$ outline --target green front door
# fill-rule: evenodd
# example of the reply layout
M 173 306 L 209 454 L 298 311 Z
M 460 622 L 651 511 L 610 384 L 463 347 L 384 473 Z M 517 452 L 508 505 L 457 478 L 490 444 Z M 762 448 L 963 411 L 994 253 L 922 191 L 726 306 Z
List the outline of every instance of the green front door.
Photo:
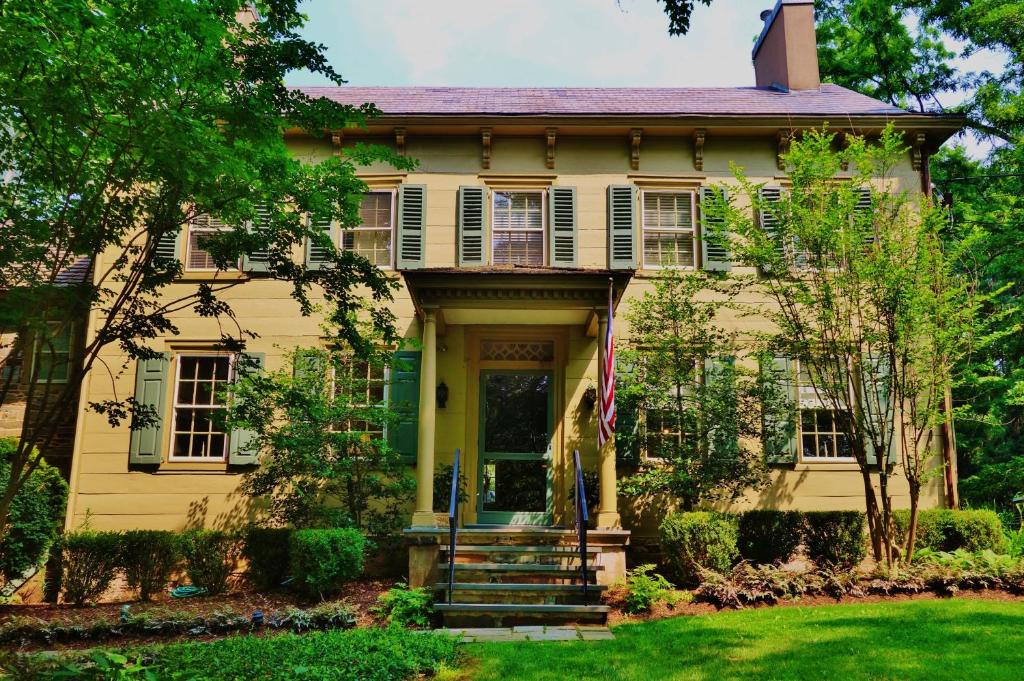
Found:
M 485 370 L 481 372 L 478 489 L 477 501 L 478 524 L 550 525 L 552 504 L 551 493 L 551 456 L 553 421 L 553 374 L 548 371 Z

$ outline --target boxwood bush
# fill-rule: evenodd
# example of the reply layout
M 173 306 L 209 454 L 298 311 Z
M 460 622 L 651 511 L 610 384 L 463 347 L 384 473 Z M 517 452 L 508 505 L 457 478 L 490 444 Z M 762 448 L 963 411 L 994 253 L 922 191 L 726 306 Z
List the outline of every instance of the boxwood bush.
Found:
M 252 583 L 261 590 L 271 589 L 281 586 L 288 573 L 290 559 L 289 550 L 291 529 L 285 528 L 270 528 L 250 527 L 244 533 L 243 555 L 248 563 L 247 575 Z
M 817 564 L 828 567 L 851 568 L 860 563 L 866 555 L 865 514 L 857 511 L 822 511 L 803 513 L 803 538 L 808 557 Z
M 665 567 L 679 584 L 692 585 L 699 583 L 701 568 L 724 572 L 728 571 L 739 555 L 737 544 L 737 522 L 734 516 L 711 512 L 679 512 L 668 515 L 659 526 L 660 541 Z
M 181 544 L 188 576 L 194 586 L 205 588 L 212 595 L 222 593 L 227 590 L 229 579 L 234 570 L 241 552 L 241 541 L 236 535 L 218 530 L 197 530 L 188 530 L 181 535 Z
M 182 556 L 180 536 L 175 532 L 152 530 L 131 530 L 123 533 L 120 540 L 119 553 L 119 565 L 123 571 L 129 587 L 139 590 L 140 600 L 149 601 L 152 595 L 166 586 L 173 571 L 179 566 Z
M 973 552 L 991 550 L 997 553 L 1005 552 L 1006 547 L 1002 524 L 997 514 L 990 510 L 927 509 L 919 512 L 915 550 L 927 548 L 934 551 L 951 552 L 960 549 Z M 904 542 L 909 525 L 909 510 L 901 510 L 894 513 L 897 539 Z
M 802 538 L 803 516 L 798 511 L 749 510 L 738 517 L 738 549 L 744 559 L 756 564 L 769 564 L 784 563 L 790 559 L 800 545 Z
M 64 601 L 78 605 L 97 598 L 106 590 L 115 576 L 119 566 L 119 551 L 121 543 L 121 534 L 116 532 L 100 532 L 85 530 L 64 535 L 59 542 L 61 554 L 61 585 Z
M 321 597 L 337 592 L 345 583 L 359 577 L 363 570 L 366 540 L 358 530 L 350 528 L 334 529 L 304 529 L 292 531 L 290 538 L 290 566 L 293 579 L 292 584 L 299 592 L 312 597 Z
M 10 505 L 7 527 L 0 542 L 0 574 L 7 580 L 17 579 L 27 570 L 40 564 L 57 536 L 64 519 L 68 488 L 57 469 L 48 465 L 45 461 L 39 461 L 38 466 L 15 496 Z M 16 438 L 0 438 L 0 494 L 4 493 L 10 477 L 10 459 L 19 444 Z M 38 452 L 33 452 L 32 457 L 39 457 Z

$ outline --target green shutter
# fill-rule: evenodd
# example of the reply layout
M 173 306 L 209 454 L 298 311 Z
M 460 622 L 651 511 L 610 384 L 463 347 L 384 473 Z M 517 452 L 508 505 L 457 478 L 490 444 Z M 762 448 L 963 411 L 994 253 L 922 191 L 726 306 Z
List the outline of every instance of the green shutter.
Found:
M 293 360 L 293 376 L 297 379 L 304 379 L 308 376 L 323 376 L 325 372 L 325 353 L 318 349 L 314 348 L 296 349 Z
M 258 464 L 259 448 L 253 440 L 256 434 L 251 431 L 243 429 L 236 429 L 229 434 L 229 450 L 228 463 L 234 466 Z M 257 373 L 263 370 L 265 362 L 265 353 L 241 353 L 236 360 L 236 375 L 241 377 L 251 373 Z
M 398 190 L 398 212 L 396 269 L 416 269 L 425 267 L 426 227 L 425 215 L 426 211 L 426 185 L 401 185 Z
M 637 253 L 636 216 L 637 190 L 634 185 L 609 185 L 608 190 L 608 247 L 609 269 L 636 270 L 638 260 Z
M 181 248 L 180 229 L 176 228 L 163 234 L 157 243 L 154 252 L 155 258 L 171 262 L 181 260 Z
M 550 266 L 555 267 L 575 267 L 577 263 L 577 210 L 576 187 L 550 187 L 549 192 L 549 200 Z
M 153 425 L 142 428 L 136 428 L 133 421 L 130 439 L 129 464 L 156 465 L 161 464 L 163 451 L 163 435 L 167 402 L 167 384 L 169 376 L 170 356 L 167 352 L 158 357 L 150 359 L 139 359 L 137 363 L 136 384 L 134 399 L 139 405 L 151 408 L 157 417 L 157 422 Z
M 721 213 L 729 201 L 725 188 L 707 187 L 700 187 L 700 204 L 702 261 L 703 269 L 710 271 L 729 271 L 731 267 L 731 260 L 728 245 L 728 235 L 725 231 L 726 219 Z
M 305 266 L 311 270 L 317 270 L 321 269 L 329 263 L 331 250 L 322 244 L 316 243 L 311 239 L 307 237 L 305 252 Z M 330 220 L 321 219 L 314 223 L 314 227 L 326 235 L 333 245 L 335 242 L 335 231 L 333 224 Z
M 795 365 L 789 358 L 776 357 L 771 360 L 770 371 L 774 372 L 774 378 L 786 392 L 788 403 L 779 411 L 764 410 L 762 423 L 763 431 L 763 445 L 766 459 L 769 464 L 789 465 L 796 463 L 797 451 L 796 411 L 798 400 L 795 372 Z
M 730 424 L 726 426 L 711 424 L 708 430 L 708 450 L 717 457 L 739 458 L 739 439 L 736 424 L 736 410 L 738 406 L 736 401 L 734 357 L 725 357 L 705 358 L 703 367 L 705 388 L 720 391 L 722 397 L 728 400 L 728 409 L 734 413 L 728 414 L 722 413 L 723 423 Z M 711 402 L 718 404 L 717 400 Z
M 390 411 L 396 416 L 388 426 L 388 442 L 390 447 L 399 452 L 403 461 L 407 463 L 415 463 L 417 455 L 421 352 L 417 351 L 399 351 L 394 354 L 389 373 L 390 378 L 388 399 Z
M 458 266 L 481 266 L 487 264 L 487 188 L 476 186 L 461 186 L 458 191 L 457 220 Z
M 266 274 L 270 272 L 270 258 L 268 249 L 261 249 L 243 255 L 242 266 L 243 271 L 252 274 Z M 256 206 L 256 221 L 247 223 L 246 229 L 251 232 L 268 232 L 270 224 L 270 212 L 267 206 Z
M 893 416 L 890 412 L 890 399 L 888 387 L 889 379 L 889 368 L 887 359 L 876 360 L 866 357 L 866 370 L 872 372 L 873 380 L 865 381 L 863 388 L 863 397 L 876 419 L 879 414 L 884 414 L 891 420 Z M 878 459 L 875 448 L 869 440 L 865 445 L 866 460 L 869 465 L 877 465 Z M 889 466 L 895 465 L 897 452 L 894 430 L 889 444 L 888 461 Z

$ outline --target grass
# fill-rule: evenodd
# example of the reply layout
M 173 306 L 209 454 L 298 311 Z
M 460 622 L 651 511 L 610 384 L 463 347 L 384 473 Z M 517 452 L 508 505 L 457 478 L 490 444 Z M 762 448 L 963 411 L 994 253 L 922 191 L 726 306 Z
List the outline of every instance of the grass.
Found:
M 804 607 L 763 608 L 616 626 L 616 640 L 592 642 L 475 644 L 464 649 L 472 657 L 471 674 L 474 680 L 614 679 L 644 681 L 659 679 L 928 679 L 984 679 L 988 681 L 1024 679 L 1021 652 L 1024 648 L 1024 606 L 1019 602 L 950 599 L 942 600 Z

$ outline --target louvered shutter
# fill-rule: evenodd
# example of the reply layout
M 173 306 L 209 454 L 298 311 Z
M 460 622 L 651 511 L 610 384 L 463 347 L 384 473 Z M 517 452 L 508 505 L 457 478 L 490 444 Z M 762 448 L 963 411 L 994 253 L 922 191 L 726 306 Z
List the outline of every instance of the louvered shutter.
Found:
M 425 214 L 426 210 L 426 185 L 401 185 L 398 190 L 398 215 L 396 269 L 417 269 L 425 266 L 426 230 Z
M 246 272 L 252 274 L 264 274 L 269 273 L 270 269 L 269 260 L 269 250 L 264 249 L 254 251 L 243 256 L 242 269 Z M 247 230 L 266 233 L 269 228 L 270 222 L 270 212 L 267 206 L 256 206 L 256 217 L 255 221 L 247 225 Z
M 734 357 L 705 358 L 703 370 L 705 387 L 717 391 L 718 396 L 732 412 L 729 419 L 723 414 L 723 424 L 712 424 L 708 431 L 709 440 L 708 444 L 709 452 L 720 459 L 739 457 L 739 442 L 735 411 L 738 406 L 736 402 L 734 362 Z
M 794 363 L 787 357 L 776 357 L 771 360 L 771 367 L 761 367 L 774 373 L 773 378 L 785 392 L 788 403 L 769 410 L 768 405 L 763 405 L 762 423 L 764 452 L 768 463 L 785 465 L 795 463 L 797 454 L 796 412 L 798 400 Z
M 485 187 L 471 186 L 461 186 L 458 191 L 457 221 L 458 235 L 458 265 L 463 266 L 481 266 L 487 263 L 487 191 Z
M 637 188 L 633 185 L 609 185 L 608 190 L 608 237 L 609 269 L 637 269 L 636 199 Z
M 395 419 L 387 425 L 387 437 L 389 446 L 400 454 L 402 460 L 407 463 L 415 463 L 417 455 L 421 352 L 417 351 L 399 351 L 394 354 L 389 371 L 388 401 L 390 411 L 395 415 Z
M 780 258 L 785 259 L 786 255 L 786 250 L 783 236 L 780 232 L 780 223 L 776 214 L 767 204 L 777 203 L 781 200 L 783 190 L 779 187 L 761 187 L 759 191 L 760 206 L 759 213 L 759 224 L 762 230 L 775 244 L 775 248 Z
M 854 208 L 855 219 L 858 223 L 866 216 L 870 216 L 873 210 L 873 197 L 871 188 L 859 188 L 857 191 L 858 198 Z M 874 224 L 864 225 L 865 232 L 863 239 L 864 244 L 869 247 L 875 243 L 875 237 Z
M 732 268 L 728 244 L 728 236 L 724 230 L 726 223 L 725 216 L 714 214 L 714 210 L 709 211 L 705 208 L 712 206 L 717 199 L 724 203 L 729 200 L 725 188 L 705 187 L 700 187 L 701 240 L 703 269 L 710 271 L 728 271 Z
M 865 370 L 872 374 L 865 380 L 863 388 L 865 402 L 869 405 L 874 427 L 879 428 L 883 414 L 890 424 L 894 415 L 890 413 L 889 376 L 889 364 L 887 359 L 874 359 L 869 357 L 865 359 Z M 876 465 L 879 461 L 873 442 L 867 441 L 864 446 L 868 465 Z M 896 463 L 896 453 L 895 433 L 891 433 L 887 460 L 890 466 Z
M 229 449 L 228 464 L 237 466 L 258 464 L 259 446 L 255 440 L 256 434 L 252 431 L 244 429 L 234 429 L 229 436 Z M 261 353 L 243 353 L 238 356 L 235 365 L 236 375 L 240 377 L 261 372 L 265 363 L 265 355 Z
M 549 194 L 550 265 L 554 267 L 575 267 L 577 263 L 577 224 L 576 187 L 550 187 Z
M 157 420 L 154 424 L 142 428 L 135 425 L 140 422 L 134 418 L 130 437 L 129 463 L 139 465 L 158 465 L 162 462 L 164 425 L 166 417 L 167 397 L 170 361 L 170 354 L 164 353 L 159 357 L 137 360 L 136 383 L 134 398 L 137 404 L 152 411 Z
M 307 238 L 306 243 L 305 264 L 308 269 L 315 270 L 321 269 L 330 263 L 331 250 L 323 245 L 316 243 L 311 239 Z M 335 231 L 331 220 L 321 219 L 314 223 L 315 228 L 326 234 L 333 245 L 335 242 Z
M 180 229 L 175 229 L 163 234 L 159 240 L 154 250 L 154 257 L 169 262 L 180 261 L 181 257 L 181 248 Z

